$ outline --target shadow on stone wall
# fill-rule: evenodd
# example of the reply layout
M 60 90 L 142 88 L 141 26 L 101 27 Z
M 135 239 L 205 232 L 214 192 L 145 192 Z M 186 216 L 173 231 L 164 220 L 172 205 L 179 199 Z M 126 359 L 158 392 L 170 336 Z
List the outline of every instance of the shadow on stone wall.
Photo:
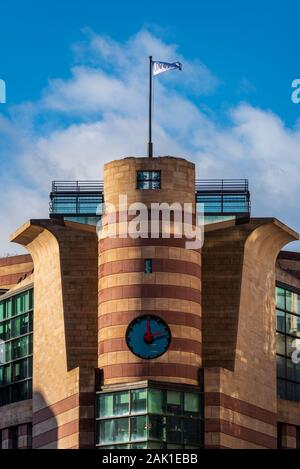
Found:
M 33 394 L 33 417 L 32 440 L 32 449 L 57 449 L 58 447 L 57 443 L 58 437 L 58 428 L 57 419 L 53 411 L 46 401 L 41 393 L 35 391 Z

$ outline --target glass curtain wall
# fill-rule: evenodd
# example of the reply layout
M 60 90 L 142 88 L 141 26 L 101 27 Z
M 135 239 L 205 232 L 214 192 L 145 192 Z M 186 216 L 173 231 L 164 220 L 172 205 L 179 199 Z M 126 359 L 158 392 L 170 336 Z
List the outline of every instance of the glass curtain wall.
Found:
M 203 394 L 199 393 L 149 388 L 137 389 L 106 393 L 98 393 L 97 398 L 96 443 L 97 447 L 114 449 L 121 448 L 135 449 L 142 448 L 201 448 L 203 444 Z
M 33 289 L 28 290 L 0 301 L 0 406 L 14 402 L 30 398 L 32 393 L 32 350 L 33 316 Z

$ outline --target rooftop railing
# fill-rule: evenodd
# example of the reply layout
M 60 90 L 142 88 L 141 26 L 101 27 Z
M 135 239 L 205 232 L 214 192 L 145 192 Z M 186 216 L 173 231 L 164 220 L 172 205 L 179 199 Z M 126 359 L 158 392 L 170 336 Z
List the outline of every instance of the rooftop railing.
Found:
M 241 215 L 249 215 L 251 207 L 250 200 L 249 184 L 247 179 L 197 179 L 195 182 L 195 191 L 196 203 L 204 203 L 205 214 L 210 215 L 214 215 L 231 214 L 236 216 Z M 99 179 L 94 181 L 53 181 L 50 196 L 50 216 L 58 215 L 63 216 L 77 215 L 80 216 L 94 216 L 99 213 L 99 206 L 101 207 L 104 202 L 104 183 Z

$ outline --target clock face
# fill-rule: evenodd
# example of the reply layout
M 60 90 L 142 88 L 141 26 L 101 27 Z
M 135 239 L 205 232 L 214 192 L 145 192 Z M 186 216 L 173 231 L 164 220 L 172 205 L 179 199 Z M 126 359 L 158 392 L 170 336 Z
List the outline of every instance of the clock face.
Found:
M 171 338 L 171 333 L 169 327 L 164 320 L 154 315 L 144 315 L 133 320 L 129 325 L 126 332 L 126 339 L 127 345 L 132 352 L 137 356 L 144 359 L 151 359 L 159 357 L 166 352 L 170 344 Z

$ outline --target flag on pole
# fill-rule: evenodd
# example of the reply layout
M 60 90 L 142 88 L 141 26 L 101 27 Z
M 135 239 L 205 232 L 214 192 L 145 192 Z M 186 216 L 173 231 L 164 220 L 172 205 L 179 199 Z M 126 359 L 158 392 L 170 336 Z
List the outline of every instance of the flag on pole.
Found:
M 175 62 L 171 63 L 158 61 L 152 61 L 152 72 L 154 76 L 167 71 L 176 69 L 181 70 L 182 70 L 182 64 L 179 62 Z
M 152 129 L 152 88 L 153 76 L 157 75 L 161 73 L 176 69 L 182 70 L 182 64 L 179 62 L 167 63 L 169 62 L 153 61 L 151 56 L 149 56 L 149 129 L 148 152 L 148 157 L 153 157 Z

